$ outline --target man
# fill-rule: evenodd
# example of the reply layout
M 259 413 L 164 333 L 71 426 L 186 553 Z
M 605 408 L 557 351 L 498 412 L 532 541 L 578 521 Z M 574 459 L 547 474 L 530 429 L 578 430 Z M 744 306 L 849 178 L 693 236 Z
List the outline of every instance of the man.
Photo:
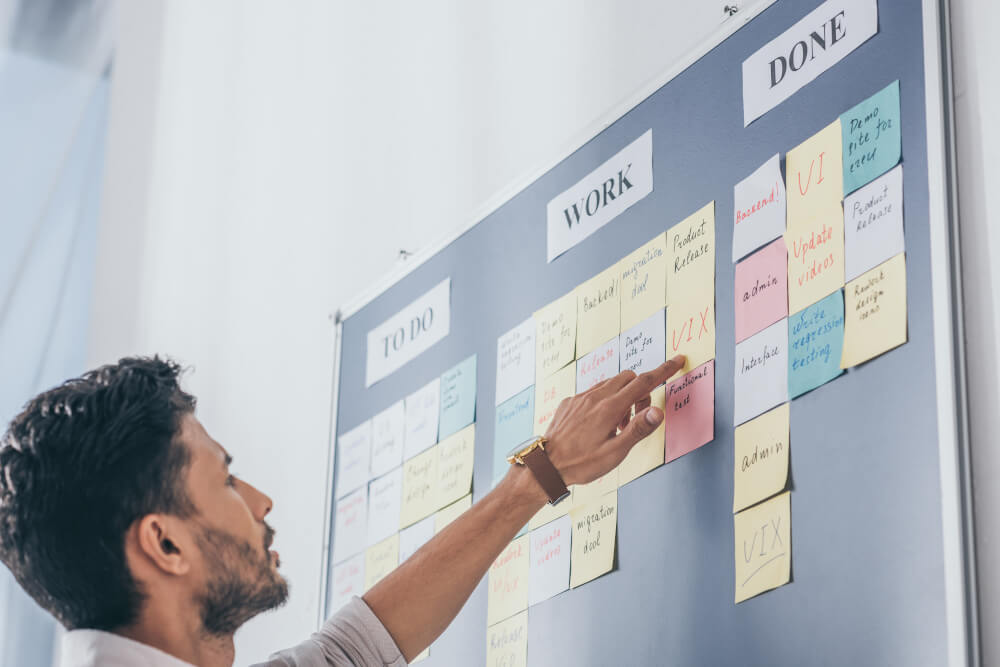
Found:
M 33 399 L 11 423 L 0 447 L 0 556 L 23 588 L 68 629 L 62 652 L 65 667 L 145 665 L 169 667 L 232 665 L 234 632 L 254 615 L 281 605 L 289 595 L 277 552 L 269 550 L 275 532 L 264 520 L 273 505 L 269 497 L 229 472 L 230 454 L 209 436 L 194 414 L 196 399 L 178 386 L 179 366 L 159 358 L 127 358 L 71 380 Z M 494 489 L 362 597 L 353 599 L 306 642 L 271 656 L 268 666 L 405 665 L 445 630 L 500 552 L 549 498 L 533 469 L 514 464 Z M 590 482 L 616 467 L 634 444 L 653 431 L 664 417 L 662 411 L 649 405 L 649 393 L 683 366 L 681 356 L 638 378 L 628 370 L 560 404 L 547 433 L 543 453 L 566 485 Z

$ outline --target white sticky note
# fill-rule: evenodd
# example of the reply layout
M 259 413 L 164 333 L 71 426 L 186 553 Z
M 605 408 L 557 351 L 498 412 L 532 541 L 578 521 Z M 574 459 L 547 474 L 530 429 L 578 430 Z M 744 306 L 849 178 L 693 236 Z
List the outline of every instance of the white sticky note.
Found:
M 437 443 L 440 397 L 440 378 L 438 377 L 420 389 L 405 398 L 405 414 L 404 461 L 420 453 Z
M 548 523 L 530 533 L 529 605 L 534 605 L 546 600 L 568 589 L 570 572 L 572 522 L 568 514 Z
M 785 231 L 786 221 L 786 197 L 785 184 L 781 173 L 780 156 L 776 154 L 754 172 L 734 187 L 734 225 L 732 259 L 735 262 L 758 248 L 783 235 Z
M 398 467 L 389 473 L 373 480 L 369 485 L 367 546 L 372 546 L 396 533 L 399 527 L 402 492 L 402 468 Z
M 576 387 L 577 393 L 582 393 L 597 383 L 615 376 L 619 371 L 619 339 L 617 336 L 577 361 L 577 378 Z
M 337 501 L 335 512 L 335 521 L 333 559 L 336 563 L 363 551 L 366 545 L 367 529 L 367 505 L 368 491 L 367 487 L 363 487 Z
M 432 515 L 400 531 L 399 556 L 399 563 L 402 564 L 435 535 L 435 517 Z
M 666 349 L 665 332 L 665 310 L 659 310 L 651 316 L 638 324 L 622 333 L 619 338 L 620 370 L 631 370 L 637 374 L 653 370 L 665 362 Z
M 338 437 L 337 456 L 337 472 L 336 497 L 338 498 L 368 483 L 370 472 L 370 461 L 372 438 L 372 424 L 369 420 Z
M 784 318 L 762 331 L 737 344 L 735 351 L 735 376 L 734 425 L 739 425 L 780 404 L 788 401 L 788 319 Z
M 529 318 L 497 339 L 497 360 L 495 405 L 499 405 L 535 383 L 535 321 L 533 317 Z
M 903 166 L 899 165 L 882 176 L 848 196 L 844 201 L 845 265 L 846 280 L 852 280 L 905 250 L 903 219 Z
M 403 458 L 403 447 L 405 435 L 405 402 L 401 400 L 373 417 L 372 422 L 372 438 L 371 473 L 372 477 L 380 476 L 401 465 Z
M 877 0 L 828 0 L 780 35 L 761 48 L 744 61 L 742 65 L 744 120 L 746 126 L 779 104 L 834 65 L 878 32 Z
M 350 602 L 353 597 L 360 596 L 364 593 L 365 553 L 359 554 L 333 567 L 330 589 L 329 609 L 334 613 Z

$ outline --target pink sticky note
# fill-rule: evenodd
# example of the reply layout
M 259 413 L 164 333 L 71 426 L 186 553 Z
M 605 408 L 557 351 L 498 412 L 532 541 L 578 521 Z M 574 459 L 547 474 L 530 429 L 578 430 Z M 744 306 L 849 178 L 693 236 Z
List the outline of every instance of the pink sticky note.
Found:
M 676 459 L 709 442 L 714 439 L 714 359 L 693 370 L 667 385 L 665 412 L 666 463 Z
M 738 343 L 755 334 L 788 315 L 787 260 L 787 252 L 784 239 L 780 238 L 736 265 L 735 270 L 735 338 Z

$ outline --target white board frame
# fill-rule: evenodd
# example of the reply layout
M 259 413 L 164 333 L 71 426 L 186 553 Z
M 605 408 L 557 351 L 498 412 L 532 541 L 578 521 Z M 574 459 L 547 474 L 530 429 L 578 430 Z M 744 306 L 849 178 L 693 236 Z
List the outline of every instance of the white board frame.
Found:
M 960 251 L 955 170 L 949 0 L 922 0 L 927 157 L 928 161 L 929 219 L 932 258 L 931 281 L 937 409 L 948 665 L 959 667 L 981 665 L 970 470 Z M 415 254 L 331 315 L 334 326 L 334 360 L 317 627 L 330 613 L 326 603 L 330 553 L 335 443 L 343 321 L 354 315 L 538 179 L 777 1 L 759 0 L 744 7 L 687 54 L 594 122 L 549 160 L 529 170 L 490 199 L 464 225 Z

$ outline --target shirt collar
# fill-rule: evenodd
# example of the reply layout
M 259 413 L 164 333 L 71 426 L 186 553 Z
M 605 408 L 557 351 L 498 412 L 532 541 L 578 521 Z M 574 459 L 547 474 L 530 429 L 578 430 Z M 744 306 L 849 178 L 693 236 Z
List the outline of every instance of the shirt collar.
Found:
M 63 638 L 60 667 L 195 667 L 190 664 L 148 645 L 109 632 L 89 630 L 75 630 L 67 632 Z

